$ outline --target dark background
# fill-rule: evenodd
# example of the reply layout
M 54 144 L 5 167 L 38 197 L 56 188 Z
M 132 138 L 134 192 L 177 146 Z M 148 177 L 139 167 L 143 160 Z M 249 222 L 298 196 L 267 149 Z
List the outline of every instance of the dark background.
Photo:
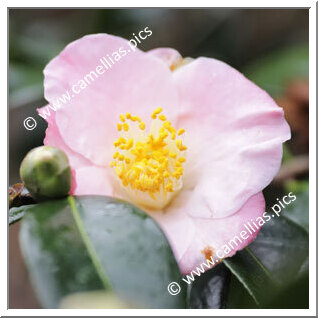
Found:
M 298 160 L 292 167 L 287 167 L 270 188 L 265 191 L 268 200 L 280 191 L 280 185 L 287 179 L 295 179 L 308 180 L 308 167 L 306 166 L 308 149 L 308 44 L 309 11 L 304 9 L 160 9 L 62 9 L 9 9 L 9 184 L 19 181 L 18 169 L 22 159 L 28 150 L 43 143 L 46 123 L 36 115 L 35 109 L 45 104 L 43 97 L 43 67 L 70 42 L 90 33 L 109 33 L 130 39 L 132 34 L 148 26 L 154 33 L 138 47 L 146 51 L 158 47 L 172 47 L 178 50 L 182 56 L 198 57 L 205 56 L 220 59 L 235 67 L 270 93 L 284 109 L 293 133 L 293 139 L 285 150 L 284 159 L 292 156 Z M 9 308 L 39 308 L 32 291 L 19 249 L 18 236 L 19 224 L 10 227 L 9 239 L 10 263 L 9 281 L 10 285 L 9 296 Z M 23 126 L 23 120 L 30 116 L 39 118 L 37 128 L 28 132 Z

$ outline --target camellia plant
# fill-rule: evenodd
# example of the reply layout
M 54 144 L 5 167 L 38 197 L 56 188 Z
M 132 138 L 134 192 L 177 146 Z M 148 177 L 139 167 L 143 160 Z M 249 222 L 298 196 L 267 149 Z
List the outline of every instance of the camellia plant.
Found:
M 145 52 L 137 49 L 116 61 L 114 65 L 61 108 L 46 117 L 48 125 L 44 142 L 46 149 L 38 148 L 38 152 L 52 151 L 52 161 L 57 147 L 65 153 L 69 161 L 71 186 L 68 197 L 11 209 L 12 222 L 22 217 L 21 244 L 34 286 L 42 305 L 48 308 L 68 306 L 77 296 L 87 300 L 89 292 L 106 290 L 103 307 L 164 308 L 195 308 L 197 303 L 192 297 L 203 299 L 207 293 L 198 292 L 198 287 L 187 286 L 182 279 L 211 257 L 217 258 L 215 251 L 220 250 L 252 220 L 261 219 L 266 208 L 262 191 L 278 172 L 282 157 L 282 143 L 290 138 L 290 129 L 284 118 L 283 111 L 268 94 L 227 64 L 211 58 L 201 57 L 196 59 L 184 58 L 174 49 L 160 48 Z M 229 308 L 221 297 L 229 288 L 228 269 L 235 278 L 238 292 L 244 297 L 251 298 L 255 306 L 264 307 L 268 301 L 268 289 L 277 291 L 283 283 L 270 275 L 271 263 L 262 264 L 262 252 L 245 248 L 258 236 L 259 229 L 217 260 L 221 263 L 209 270 L 211 280 L 216 282 L 210 291 L 218 301 L 208 305 L 213 308 Z M 128 47 L 127 40 L 106 34 L 86 36 L 70 44 L 46 66 L 44 85 L 46 99 L 51 105 L 79 79 L 96 69 L 97 63 L 106 52 L 118 51 L 118 47 Z M 40 187 L 51 174 L 40 162 L 29 158 L 27 163 L 35 166 L 28 172 Z M 176 282 L 182 287 L 178 295 L 172 295 L 166 290 L 170 282 Z M 70 189 L 55 180 L 50 185 Z M 305 247 L 306 241 L 300 230 L 299 234 Z M 292 227 L 280 220 L 279 226 Z M 22 175 L 26 188 L 29 188 L 26 178 Z M 38 177 L 42 172 L 46 178 Z

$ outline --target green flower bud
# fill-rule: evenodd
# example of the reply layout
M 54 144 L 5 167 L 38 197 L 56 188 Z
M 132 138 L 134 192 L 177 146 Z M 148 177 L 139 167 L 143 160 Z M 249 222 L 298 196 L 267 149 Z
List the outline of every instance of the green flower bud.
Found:
M 20 167 L 20 176 L 25 186 L 31 194 L 33 198 L 39 201 L 66 196 L 69 192 L 71 187 L 71 171 L 67 157 L 63 151 L 55 147 L 49 146 L 42 146 L 34 149 L 29 152 L 24 159 Z

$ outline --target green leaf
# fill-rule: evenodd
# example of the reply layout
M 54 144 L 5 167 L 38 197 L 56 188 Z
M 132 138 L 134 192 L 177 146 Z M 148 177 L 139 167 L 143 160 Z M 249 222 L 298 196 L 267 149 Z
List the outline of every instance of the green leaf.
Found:
M 290 190 L 292 192 L 296 193 L 297 199 L 293 204 L 287 206 L 283 213 L 284 217 L 285 217 L 304 228 L 309 233 L 309 188 L 308 181 L 301 182 L 297 181 L 293 184 L 289 183 L 287 186 Z
M 229 290 L 230 281 L 231 273 L 223 264 L 219 264 L 211 270 L 196 278 L 191 287 L 189 302 L 189 307 L 198 309 L 217 308 L 226 308 L 228 290 Z
M 83 196 L 47 202 L 32 206 L 25 207 L 27 212 L 23 219 L 20 236 L 22 249 L 36 291 L 44 308 L 57 308 L 62 298 L 70 294 L 78 292 L 99 290 L 103 288 L 107 291 L 115 292 L 118 298 L 133 307 L 150 308 L 185 308 L 186 289 L 182 287 L 180 295 L 173 296 L 168 293 L 167 287 L 170 282 L 177 282 L 183 287 L 180 273 L 167 240 L 155 222 L 147 215 L 137 208 L 127 203 L 106 197 L 96 196 Z
M 264 225 L 257 238 L 249 247 L 253 254 L 258 258 L 271 274 L 280 287 L 287 285 L 294 281 L 297 276 L 301 273 L 303 266 L 306 266 L 306 260 L 308 257 L 309 252 L 308 247 L 308 233 L 298 225 L 281 215 L 281 216 L 271 220 Z
M 231 272 L 224 264 L 220 264 L 200 276 L 196 276 L 195 280 L 190 288 L 190 293 L 189 300 L 190 308 L 197 309 L 245 309 L 258 308 L 253 298 L 238 279 Z
M 65 296 L 72 293 L 82 291 L 103 289 L 103 286 L 92 264 L 91 260 L 82 240 L 71 213 L 67 200 L 63 199 L 35 205 L 24 206 L 25 214 L 22 221 L 20 233 L 20 244 L 29 272 L 34 289 L 39 301 L 44 308 L 57 308 L 61 299 Z
M 232 257 L 222 261 L 228 271 L 219 269 L 219 265 L 197 278 L 193 284 L 190 295 L 191 308 L 305 308 L 309 298 L 305 296 L 308 292 L 308 233 L 299 225 L 281 215 L 280 218 L 276 216 L 264 224 L 255 241 L 242 251 L 238 252 Z M 287 291 L 292 297 L 288 298 L 284 297 Z
M 227 299 L 226 308 L 229 309 L 255 309 L 259 308 L 253 298 L 243 285 L 236 277 L 236 276 L 232 274 L 230 278 L 230 282 L 229 291 L 227 295 Z
M 225 259 L 223 262 L 230 270 L 242 284 L 252 297 L 257 305 L 261 307 L 268 302 L 268 297 L 273 295 L 268 295 L 267 290 L 270 289 L 272 294 L 276 294 L 278 286 L 268 271 L 256 256 L 246 247 L 243 251 L 237 252 L 235 256 L 231 258 Z

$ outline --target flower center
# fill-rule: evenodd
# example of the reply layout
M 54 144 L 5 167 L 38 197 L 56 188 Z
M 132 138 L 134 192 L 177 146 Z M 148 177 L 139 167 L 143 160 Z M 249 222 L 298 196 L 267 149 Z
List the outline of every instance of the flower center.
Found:
M 175 194 L 182 188 L 182 177 L 184 170 L 183 165 L 186 160 L 185 156 L 185 152 L 187 148 L 183 143 L 182 137 L 185 131 L 182 127 L 177 131 L 162 113 L 162 108 L 156 108 L 151 116 L 152 120 L 148 133 L 146 131 L 146 124 L 137 116 L 133 116 L 129 113 L 120 115 L 120 121 L 117 125 L 119 137 L 114 143 L 115 148 L 113 156 L 113 160 L 109 165 L 113 167 L 123 186 L 132 200 L 137 203 L 152 209 L 160 209 L 167 205 Z

